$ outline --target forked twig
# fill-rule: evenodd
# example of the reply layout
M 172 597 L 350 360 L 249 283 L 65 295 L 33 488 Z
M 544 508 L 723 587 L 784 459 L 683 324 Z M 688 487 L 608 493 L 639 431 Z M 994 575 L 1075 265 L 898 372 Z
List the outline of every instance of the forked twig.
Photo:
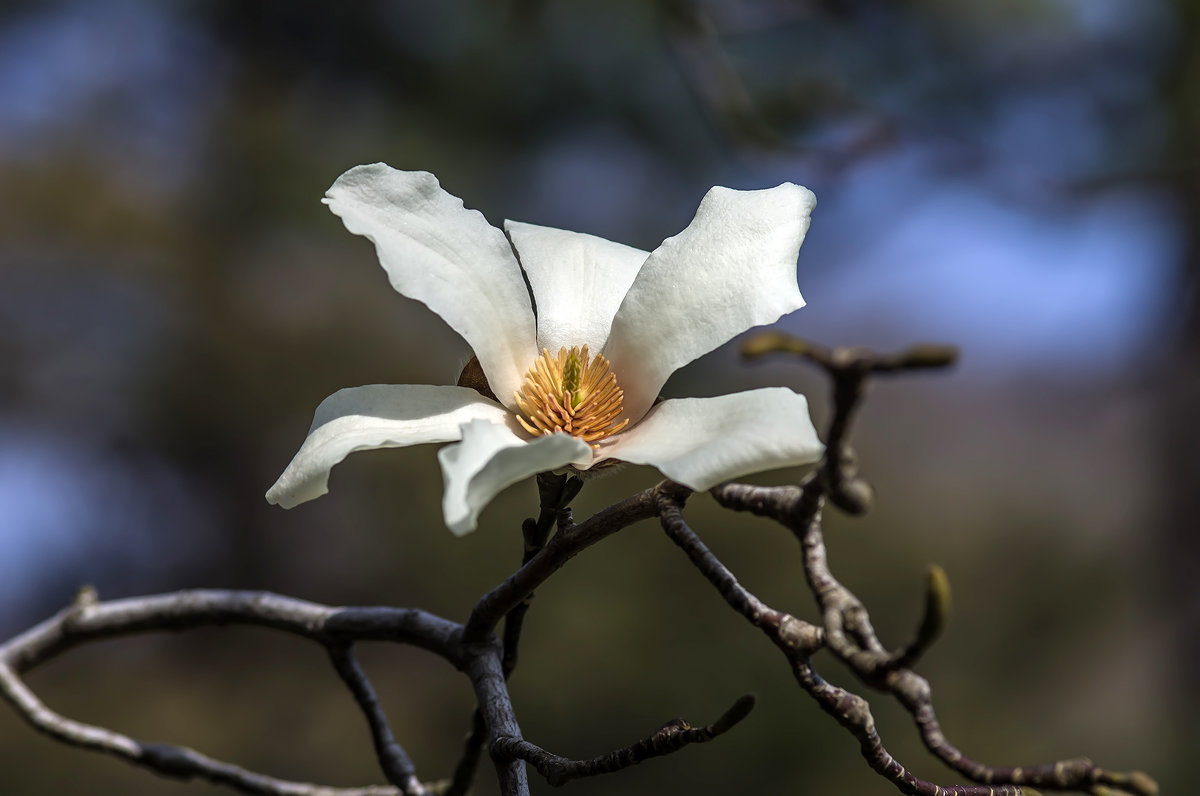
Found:
M 650 759 L 678 751 L 689 745 L 710 741 L 726 732 L 749 715 L 755 705 L 755 699 L 751 694 L 739 698 L 717 721 L 702 727 L 693 727 L 681 718 L 673 719 L 650 735 L 628 746 L 589 760 L 571 760 L 548 752 L 520 738 L 501 738 L 494 741 L 493 754 L 502 757 L 520 759 L 532 764 L 550 785 L 561 785 L 573 779 L 612 773 Z
M 329 644 L 328 652 L 335 669 L 351 692 L 367 720 L 377 758 L 388 781 L 397 787 L 404 796 L 427 796 L 428 791 L 416 776 L 414 765 L 405 751 L 395 739 L 373 687 L 353 654 L 351 644 Z

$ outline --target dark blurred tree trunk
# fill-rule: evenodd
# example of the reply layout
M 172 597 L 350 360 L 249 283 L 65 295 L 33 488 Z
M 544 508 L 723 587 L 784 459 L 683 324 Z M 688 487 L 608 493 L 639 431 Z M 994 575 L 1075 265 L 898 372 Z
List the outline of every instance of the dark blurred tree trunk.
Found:
M 1161 510 L 1156 527 L 1161 529 L 1159 548 L 1166 580 L 1160 593 L 1174 649 L 1171 664 L 1180 668 L 1168 680 L 1187 692 L 1174 696 L 1176 743 L 1172 759 L 1184 760 L 1194 754 L 1195 718 L 1192 714 L 1200 702 L 1200 604 L 1200 473 L 1200 307 L 1197 302 L 1197 290 L 1200 286 L 1200 3 L 1195 0 L 1173 0 L 1177 16 L 1175 61 L 1167 74 L 1166 97 L 1173 129 L 1167 171 L 1181 216 L 1184 237 L 1180 275 L 1183 289 L 1174 310 L 1182 314 L 1177 326 L 1179 333 L 1159 381 L 1157 427 L 1162 451 Z

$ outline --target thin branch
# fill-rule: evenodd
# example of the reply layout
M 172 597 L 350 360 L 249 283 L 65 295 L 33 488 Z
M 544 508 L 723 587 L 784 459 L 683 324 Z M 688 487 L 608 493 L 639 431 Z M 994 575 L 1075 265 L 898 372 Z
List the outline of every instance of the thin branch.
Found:
M 862 753 L 871 767 L 905 793 L 927 796 L 1020 796 L 1019 787 L 941 786 L 914 777 L 888 753 L 875 728 L 875 722 L 865 699 L 824 681 L 812 667 L 809 658 L 820 647 L 823 637 L 822 630 L 769 607 L 742 586 L 688 526 L 683 517 L 679 501 L 662 497 L 660 501 L 661 521 L 665 532 L 684 552 L 733 608 L 766 633 L 784 653 L 798 682 L 818 703 L 859 741 Z
M 396 741 L 373 687 L 355 657 L 349 644 L 336 644 L 329 646 L 328 651 L 334 667 L 351 692 L 367 720 L 377 758 L 388 781 L 397 787 L 404 796 L 426 796 L 428 792 L 417 777 L 413 763 L 401 745 Z
M 745 695 L 737 700 L 717 721 L 697 729 L 681 718 L 675 718 L 647 737 L 628 746 L 589 760 L 573 760 L 549 753 L 537 746 L 520 738 L 499 738 L 495 740 L 494 754 L 526 761 L 533 765 L 549 784 L 557 786 L 577 778 L 601 775 L 618 771 L 652 758 L 672 753 L 692 744 L 707 742 L 726 732 L 749 715 L 755 704 L 753 695 Z
M 801 687 L 832 717 L 858 739 L 862 752 L 872 769 L 892 782 L 901 792 L 929 796 L 1018 796 L 1021 783 L 1062 790 L 1089 790 L 1093 783 L 1120 784 L 1126 793 L 1151 796 L 1155 791 L 1143 789 L 1152 781 L 1142 773 L 1117 774 L 1097 768 L 1088 761 L 1065 761 L 1032 768 L 985 766 L 965 756 L 945 740 L 934 717 L 928 683 L 909 671 L 893 672 L 884 689 L 900 697 L 901 701 L 918 720 L 923 740 L 933 753 L 970 779 L 990 784 L 943 786 L 915 777 L 888 753 L 876 729 L 868 702 L 861 697 L 827 682 L 813 669 L 809 658 L 827 637 L 817 628 L 767 606 L 743 587 L 685 523 L 678 502 L 665 499 L 660 501 L 663 528 L 733 608 L 766 633 L 785 654 Z M 723 496 L 752 495 L 754 491 L 740 491 L 744 485 L 726 485 Z M 853 655 L 846 661 L 862 676 L 860 659 Z M 814 540 L 810 538 L 810 556 L 824 560 L 823 544 L 817 557 Z M 830 576 L 826 588 L 844 589 Z M 865 619 L 859 619 L 858 629 L 870 628 Z M 778 496 L 795 500 L 795 495 L 777 491 Z M 754 503 L 759 506 L 764 493 L 758 492 Z M 819 529 L 819 520 L 814 516 L 810 525 Z
M 793 663 L 793 673 L 804 690 L 815 699 L 821 708 L 858 739 L 861 753 L 873 770 L 892 783 L 903 793 L 921 796 L 1020 796 L 1023 792 L 1019 786 L 1007 784 L 942 786 L 917 778 L 887 752 L 878 733 L 867 700 L 842 688 L 833 685 L 824 680 L 807 661 Z
M 732 608 L 765 633 L 778 646 L 783 650 L 789 661 L 798 658 L 807 658 L 824 645 L 824 632 L 817 627 L 767 605 L 739 583 L 736 578 L 716 557 L 688 526 L 682 515 L 682 498 L 665 493 L 659 499 L 660 521 L 669 538 L 682 549 L 696 567 L 709 581 Z
M 84 590 L 71 607 L 0 646 L 0 661 L 21 673 L 83 642 L 154 631 L 191 629 L 204 626 L 234 624 L 263 626 L 303 636 L 324 644 L 347 640 L 383 640 L 409 644 L 434 652 L 458 667 L 461 663 L 460 639 L 462 626 L 418 609 L 381 607 L 345 608 L 327 606 L 264 591 L 185 590 L 173 593 L 98 602 L 93 591 Z
M 1113 772 L 1100 768 L 1085 757 L 1032 766 L 1000 767 L 985 765 L 966 756 L 947 740 L 941 730 L 932 705 L 932 691 L 927 681 L 911 671 L 903 670 L 890 675 L 887 691 L 896 697 L 915 720 L 923 744 L 937 757 L 953 769 L 974 780 L 989 783 L 1012 783 L 1050 790 L 1085 792 L 1091 794 L 1129 794 L 1133 796 L 1154 796 L 1159 792 L 1156 782 L 1144 772 Z
M 382 608 L 341 609 L 263 592 L 200 590 L 98 603 L 94 590 L 84 589 L 71 606 L 0 647 L 0 691 L 26 721 L 41 732 L 70 745 L 109 754 L 169 777 L 183 779 L 200 778 L 248 793 L 275 796 L 398 796 L 402 792 L 391 786 L 334 788 L 273 778 L 213 759 L 185 747 L 138 741 L 111 730 L 70 720 L 47 708 L 24 683 L 19 675 L 82 643 L 118 636 L 161 630 L 179 630 L 210 625 L 243 624 L 263 626 L 294 633 L 326 645 L 337 644 L 346 637 L 379 638 L 420 646 L 435 652 L 457 665 L 462 659 L 458 641 L 462 627 L 419 610 Z
M 245 793 L 272 796 L 396 796 L 401 792 L 391 786 L 370 786 L 355 788 L 339 788 L 286 781 L 251 772 L 234 765 L 215 760 L 188 748 L 162 744 L 144 744 L 141 749 L 141 758 L 128 761 L 150 768 L 160 775 L 183 780 L 198 778 L 237 789 Z
M 804 575 L 820 609 L 828 648 L 864 678 L 878 685 L 880 677 L 889 671 L 889 656 L 878 640 L 870 624 L 869 615 L 860 600 L 836 579 L 829 568 L 819 515 L 815 515 L 803 526 L 790 528 L 800 538 Z
M 777 331 L 769 331 L 751 337 L 742 346 L 741 355 L 749 360 L 775 353 L 786 353 L 799 356 L 821 367 L 831 378 L 833 389 L 833 414 L 825 437 L 826 453 L 820 472 L 822 490 L 836 506 L 851 515 L 860 515 L 870 510 L 874 501 L 874 491 L 867 482 L 858 477 L 856 456 L 848 444 L 849 432 L 864 393 L 868 378 L 876 374 L 899 373 L 929 369 L 944 369 L 957 361 L 958 350 L 950 345 L 922 344 L 884 355 L 862 347 L 844 347 L 830 348 Z
M 557 534 L 523 567 L 485 595 L 478 601 L 467 623 L 464 638 L 469 641 L 476 641 L 488 636 L 505 616 L 568 561 L 584 549 L 636 522 L 656 516 L 656 491 L 664 486 L 660 486 L 644 490 L 597 513 L 585 521 Z
M 1096 782 L 1111 786 L 1121 793 L 1150 796 L 1157 792 L 1153 780 L 1139 772 L 1120 774 L 1106 771 L 1087 761 L 1064 761 L 1031 767 L 994 767 L 974 761 L 948 742 L 940 730 L 932 706 L 932 693 L 927 682 L 909 670 L 898 666 L 898 658 L 908 657 L 911 653 L 889 654 L 879 642 L 862 602 L 835 578 L 829 569 L 819 516 L 814 516 L 803 529 L 792 528 L 801 536 L 805 576 L 821 608 L 827 648 L 844 661 L 864 684 L 896 697 L 914 718 L 924 744 L 931 752 L 961 774 L 989 786 L 1024 785 L 1053 790 L 1080 790 L 1091 793 Z M 886 776 L 895 771 L 869 720 L 870 733 L 858 737 L 873 768 Z M 827 711 L 841 722 L 843 693 L 832 695 L 813 694 Z M 806 680 L 802 671 L 796 673 L 807 690 L 818 682 Z M 920 635 L 912 648 L 918 651 L 933 638 L 921 640 Z M 904 791 L 900 781 L 896 782 L 903 792 L 926 793 L 924 790 Z M 935 617 L 927 621 L 937 624 L 945 617 Z M 867 724 L 858 723 L 859 732 L 867 730 Z M 943 598 L 936 594 L 932 599 L 936 602 Z M 935 605 L 934 613 L 943 610 Z
M 551 530 L 557 527 L 560 533 L 565 533 L 573 527 L 571 510 L 567 506 L 583 487 L 583 480 L 573 476 L 542 473 L 536 476 L 539 494 L 539 517 L 525 519 L 522 524 L 522 533 L 524 545 L 521 566 L 525 566 L 544 549 Z M 534 594 L 531 590 L 522 600 L 505 614 L 503 636 L 503 665 L 506 677 L 511 676 L 517 664 L 519 653 L 519 644 L 525 616 L 531 604 Z
M 496 743 L 500 738 L 518 738 L 522 737 L 507 688 L 501 657 L 500 641 L 492 635 L 484 641 L 476 643 L 468 657 L 464 670 L 470 679 L 475 691 L 476 699 L 488 730 L 488 745 L 491 750 L 501 790 L 502 796 L 527 796 L 529 788 L 524 762 L 497 754 Z
M 477 772 L 479 760 L 487 740 L 487 727 L 481 711 L 477 708 L 473 713 L 472 720 L 472 727 L 464 742 L 464 748 L 452 776 L 448 786 L 444 792 L 444 796 L 465 796 L 471 789 Z
M 854 415 L 863 396 L 868 378 L 872 374 L 947 367 L 957 359 L 956 348 L 923 344 L 889 355 L 858 348 L 828 348 L 772 331 L 752 338 L 742 349 L 747 358 L 783 351 L 801 356 L 823 367 L 833 381 L 833 414 L 826 434 L 827 456 L 816 476 L 809 479 L 799 491 L 728 484 L 713 489 L 713 495 L 726 507 L 769 517 L 789 528 L 801 543 L 804 574 L 821 610 L 825 644 L 866 685 L 896 697 L 914 718 L 923 743 L 934 755 L 987 789 L 947 789 L 912 778 L 885 750 L 877 735 L 865 699 L 822 681 L 806 659 L 790 656 L 797 679 L 825 710 L 858 737 L 871 767 L 894 782 L 904 793 L 992 793 L 995 786 L 1018 792 L 1022 783 L 1046 789 L 1154 796 L 1158 786 L 1144 772 L 1111 773 L 1081 758 L 1031 767 L 990 767 L 968 758 L 945 739 L 935 716 L 929 683 L 908 669 L 940 635 L 949 614 L 949 585 L 944 572 L 934 566 L 929 572 L 924 616 L 913 641 L 890 654 L 878 639 L 864 604 L 830 572 L 822 531 L 820 509 L 823 494 L 852 515 L 870 508 L 871 489 L 858 475 L 853 453 L 846 442 Z M 709 575 L 714 565 L 699 558 L 692 549 L 702 545 L 684 522 L 678 505 L 664 505 L 663 526 L 715 585 L 722 586 Z
M 121 605 L 91 603 L 94 597 L 87 596 L 76 605 L 0 647 L 0 691 L 26 721 L 42 733 L 70 745 L 111 755 L 170 777 L 184 780 L 198 778 L 232 787 L 246 793 L 273 796 L 398 796 L 399 791 L 392 787 L 333 788 L 273 778 L 213 759 L 188 748 L 138 741 L 111 730 L 70 720 L 49 709 L 21 680 L 19 673 L 84 640 L 150 629 L 151 622 L 145 610 L 134 610 L 137 601 L 121 601 Z M 320 606 L 287 606 L 306 614 L 321 613 Z M 180 620 L 178 616 L 162 616 L 162 625 L 177 627 Z M 278 626 L 281 617 L 263 617 L 261 624 Z M 167 602 L 157 598 L 149 602 L 162 606 Z M 121 620 L 129 622 L 129 628 L 120 627 Z
M 773 519 L 782 524 L 803 523 L 803 519 L 819 510 L 821 502 L 821 496 L 818 490 L 807 490 L 798 486 L 784 486 L 768 487 L 728 482 L 712 488 L 710 492 L 720 505 L 731 510 L 748 512 Z M 811 475 L 806 483 L 812 483 L 816 480 Z
M 521 567 L 525 566 L 543 549 L 552 527 L 557 526 L 560 532 L 566 532 L 572 526 L 571 511 L 566 506 L 580 491 L 584 482 L 577 478 L 543 473 L 537 476 L 539 495 L 539 517 L 525 519 L 522 524 L 523 549 Z M 472 717 L 472 727 L 465 740 L 462 752 L 444 796 L 465 796 L 472 787 L 482 753 L 487 741 L 487 728 L 480 708 L 475 708 Z M 505 679 L 509 678 L 515 669 L 519 658 L 519 644 L 525 617 L 534 595 L 532 591 L 505 615 L 502 642 L 502 669 Z
M 883 354 L 861 347 L 841 347 L 831 348 L 781 332 L 772 330 L 754 335 L 745 341 L 741 349 L 741 356 L 752 359 L 774 353 L 785 353 L 800 356 L 818 365 L 834 377 L 852 369 L 866 374 L 889 373 L 927 369 L 941 369 L 954 365 L 960 353 L 955 346 L 927 343 L 910 346 L 897 352 Z

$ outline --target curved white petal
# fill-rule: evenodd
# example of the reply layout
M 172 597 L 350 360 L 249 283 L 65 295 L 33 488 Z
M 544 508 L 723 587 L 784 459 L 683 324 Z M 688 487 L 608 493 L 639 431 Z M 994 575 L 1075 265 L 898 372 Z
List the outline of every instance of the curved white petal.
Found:
M 404 172 L 379 163 L 352 168 L 334 182 L 323 200 L 352 233 L 363 235 L 375 243 L 378 257 L 394 288 L 402 294 L 425 303 L 465 339 L 477 356 L 495 394 L 508 406 L 537 353 L 534 317 L 522 273 L 504 233 L 489 224 L 480 212 L 464 208 L 462 201 L 443 190 L 434 176 L 427 172 Z
M 815 199 L 809 189 L 786 183 L 771 189 L 744 192 L 716 186 L 706 194 L 691 224 L 676 236 L 666 239 L 647 259 L 614 318 L 605 353 L 625 393 L 625 416 L 635 422 L 652 404 L 669 375 L 683 365 L 712 350 L 748 328 L 772 322 L 805 304 L 796 284 L 796 257 L 808 227 Z
M 507 427 L 476 419 L 463 425 L 461 442 L 444 447 L 437 453 L 445 481 L 443 508 L 445 523 L 455 535 L 464 535 L 476 529 L 478 515 L 494 496 L 508 486 L 536 473 L 557 469 L 572 463 L 583 465 L 591 462 L 592 450 L 587 443 L 561 432 L 531 440 L 521 438 Z
M 505 220 L 505 227 L 528 278 L 536 304 L 538 346 L 557 354 L 559 348 L 587 344 L 598 354 L 607 341 L 613 318 L 630 286 L 649 254 L 645 251 L 587 234 Z
M 653 408 L 639 424 L 603 447 L 599 459 L 612 458 L 656 467 L 664 475 L 697 491 L 708 489 L 724 481 L 759 471 L 814 462 L 819 459 L 824 449 L 810 420 L 806 398 L 785 388 L 765 388 L 710 398 L 688 398 L 667 400 Z
M 477 418 L 480 422 L 505 423 L 511 415 L 500 405 L 467 388 L 448 386 L 412 385 L 369 385 L 339 390 L 324 400 L 317 409 L 308 436 L 281 476 L 265 495 L 270 503 L 289 508 L 325 494 L 330 470 L 353 451 L 459 440 L 461 425 Z

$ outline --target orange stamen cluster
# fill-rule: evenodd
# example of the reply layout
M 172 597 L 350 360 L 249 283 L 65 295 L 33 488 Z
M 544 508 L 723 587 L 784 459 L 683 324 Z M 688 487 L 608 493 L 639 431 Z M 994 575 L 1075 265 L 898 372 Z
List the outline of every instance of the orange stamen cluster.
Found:
M 559 430 L 591 443 L 617 433 L 628 424 L 628 418 L 616 424 L 615 419 L 621 414 L 623 394 L 606 358 L 600 354 L 590 358 L 587 345 L 581 347 L 561 348 L 555 357 L 545 348 L 529 370 L 521 388 L 514 396 L 524 416 L 516 416 L 526 430 L 535 435 L 546 435 Z

